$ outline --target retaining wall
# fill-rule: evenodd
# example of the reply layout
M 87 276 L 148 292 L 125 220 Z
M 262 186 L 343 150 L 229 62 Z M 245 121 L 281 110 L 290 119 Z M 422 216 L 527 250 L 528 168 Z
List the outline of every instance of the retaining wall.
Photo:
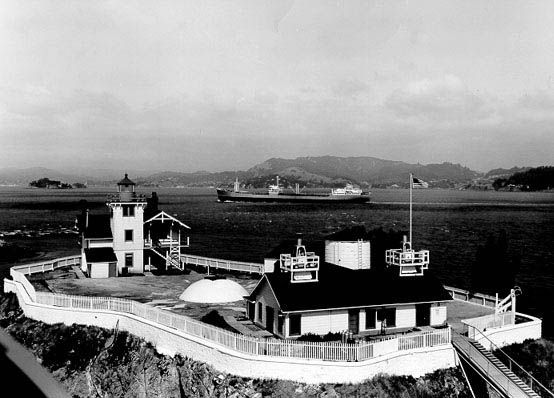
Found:
M 220 371 L 251 378 L 277 378 L 309 383 L 359 383 L 380 373 L 395 375 L 411 375 L 415 377 L 441 369 L 455 366 L 455 355 L 451 344 L 396 352 L 359 362 L 336 362 L 307 359 L 289 358 L 249 355 L 191 336 L 177 330 L 134 315 L 105 310 L 93 310 L 57 307 L 34 303 L 21 282 L 4 280 L 5 291 L 15 292 L 26 316 L 50 324 L 56 323 L 92 325 L 107 328 L 113 328 L 119 320 L 119 328 L 144 339 L 152 343 L 160 353 L 171 355 L 180 354 L 209 364 Z

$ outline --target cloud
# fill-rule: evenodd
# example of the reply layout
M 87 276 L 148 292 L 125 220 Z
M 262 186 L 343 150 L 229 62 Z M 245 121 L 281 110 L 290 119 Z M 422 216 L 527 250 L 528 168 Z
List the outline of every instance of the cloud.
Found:
M 367 96 L 369 90 L 369 86 L 364 82 L 360 80 L 351 78 L 352 79 L 341 80 L 335 84 L 332 88 L 332 93 L 338 97 L 354 98 L 360 95 L 366 94 Z
M 447 125 L 464 124 L 470 121 L 483 120 L 491 116 L 493 109 L 485 102 L 483 98 L 469 90 L 459 77 L 452 75 L 446 75 L 439 78 L 419 80 L 409 83 L 405 88 L 396 90 L 386 99 L 385 104 L 400 120 L 427 122 Z

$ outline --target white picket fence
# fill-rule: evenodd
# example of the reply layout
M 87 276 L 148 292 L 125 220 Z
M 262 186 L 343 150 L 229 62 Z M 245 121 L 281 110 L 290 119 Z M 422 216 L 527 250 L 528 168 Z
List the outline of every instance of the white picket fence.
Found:
M 451 344 L 451 327 L 422 332 L 417 332 L 366 342 L 350 344 L 336 342 L 303 342 L 271 338 L 262 339 L 231 332 L 188 317 L 130 300 L 112 297 L 99 297 L 68 295 L 45 292 L 36 292 L 24 273 L 42 272 L 38 263 L 28 267 L 18 266 L 11 269 L 13 280 L 21 283 L 34 302 L 42 305 L 92 311 L 110 311 L 127 314 L 131 314 L 156 324 L 175 329 L 187 335 L 202 339 L 209 345 L 217 345 L 243 353 L 256 356 L 281 357 L 314 360 L 350 362 L 367 360 L 379 356 L 398 352 Z M 55 260 L 53 268 L 57 268 L 63 264 L 68 265 L 77 263 L 78 257 Z

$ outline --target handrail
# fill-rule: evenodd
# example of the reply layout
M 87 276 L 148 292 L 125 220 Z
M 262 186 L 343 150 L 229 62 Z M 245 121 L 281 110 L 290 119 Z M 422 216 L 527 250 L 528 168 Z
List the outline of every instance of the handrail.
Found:
M 81 259 L 81 255 L 76 255 L 74 256 L 69 256 L 55 259 L 47 260 L 39 262 L 17 265 L 10 268 L 10 275 L 13 272 L 20 272 L 24 275 L 36 273 L 49 271 L 70 265 L 80 265 Z M 46 266 L 51 266 L 51 270 L 44 267 Z
M 500 352 L 510 361 L 509 366 L 510 370 L 512 370 L 512 363 L 516 365 L 519 369 L 525 373 L 527 377 L 531 379 L 530 387 L 533 388 L 533 382 L 539 386 L 552 397 L 554 397 L 554 393 L 547 388 L 539 381 L 532 375 L 527 371 L 516 361 L 506 353 L 499 347 L 487 336 L 480 330 L 476 328 L 473 328 L 477 331 L 486 339 L 495 350 Z
M 445 285 L 443 287 L 450 293 L 452 298 L 456 300 L 462 301 L 484 306 L 488 308 L 494 308 L 496 304 L 496 298 L 497 297 L 477 292 L 471 292 L 468 290 Z M 476 302 L 471 300 L 471 298 L 476 298 L 480 299 L 481 303 Z M 461 295 L 465 297 L 465 299 L 454 297 L 457 295 Z M 488 302 L 491 305 L 487 305 Z
M 213 258 L 187 254 L 181 254 L 180 261 L 186 264 L 190 264 L 221 269 L 263 274 L 264 264 L 245 262 Z
M 459 353 L 461 353 L 467 357 L 467 364 L 471 366 L 478 374 L 482 373 L 486 376 L 480 376 L 486 380 L 487 378 L 492 381 L 487 383 L 492 386 L 500 395 L 511 397 L 515 396 L 522 397 L 522 394 L 528 396 L 517 383 L 517 381 L 511 379 L 507 373 L 491 362 L 491 360 L 466 338 L 458 333 L 454 332 L 453 345 Z M 520 394 L 514 395 L 514 392 L 511 387 L 515 387 Z

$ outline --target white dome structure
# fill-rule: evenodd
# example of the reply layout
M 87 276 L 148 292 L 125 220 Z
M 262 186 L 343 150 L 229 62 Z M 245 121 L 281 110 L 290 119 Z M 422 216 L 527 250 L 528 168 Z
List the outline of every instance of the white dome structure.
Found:
M 202 279 L 192 284 L 181 294 L 179 298 L 184 301 L 199 303 L 223 303 L 240 301 L 244 299 L 244 296 L 248 296 L 248 292 L 238 283 L 227 279 L 217 279 L 213 280 L 209 279 Z

